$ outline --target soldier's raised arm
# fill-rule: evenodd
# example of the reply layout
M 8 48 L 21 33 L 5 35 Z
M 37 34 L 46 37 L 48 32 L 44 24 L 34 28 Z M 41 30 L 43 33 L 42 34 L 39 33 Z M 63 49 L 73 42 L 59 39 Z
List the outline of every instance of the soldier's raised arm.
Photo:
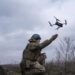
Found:
M 52 44 L 52 40 L 53 41 L 57 38 L 58 34 L 53 35 L 52 37 L 46 40 L 41 43 L 40 42 L 41 38 L 40 35 L 36 34 L 34 34 L 29 41 L 30 41 L 29 47 L 28 48 L 32 51 L 39 50 L 37 49 L 42 49 L 49 45 L 51 42 Z
M 46 40 L 41 43 L 40 42 L 40 47 L 41 49 L 44 48 L 53 42 L 58 36 L 58 34 L 53 35 L 51 38 L 50 38 Z

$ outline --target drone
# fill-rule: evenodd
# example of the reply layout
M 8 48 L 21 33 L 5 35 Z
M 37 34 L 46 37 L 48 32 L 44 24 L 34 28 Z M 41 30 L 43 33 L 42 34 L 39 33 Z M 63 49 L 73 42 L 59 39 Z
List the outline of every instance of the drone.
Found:
M 64 23 L 60 23 L 62 22 L 54 16 L 54 17 L 56 20 L 55 24 L 52 24 L 49 20 L 48 22 L 51 27 L 55 25 L 59 26 L 55 29 L 57 30 L 62 27 L 64 26 L 62 25 L 67 25 L 67 21 L 66 19 Z

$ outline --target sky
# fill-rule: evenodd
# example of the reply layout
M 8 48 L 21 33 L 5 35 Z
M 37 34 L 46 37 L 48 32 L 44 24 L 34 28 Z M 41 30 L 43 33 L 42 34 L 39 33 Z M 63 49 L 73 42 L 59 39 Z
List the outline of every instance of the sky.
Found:
M 74 10 L 75 4 L 75 0 L 0 0 L 0 64 L 9 64 L 20 63 L 22 57 L 22 53 L 31 36 L 36 33 L 39 34 L 40 34 L 41 38 L 42 38 L 41 42 L 46 39 L 49 39 L 52 35 L 56 34 L 60 35 L 58 37 L 53 43 L 43 50 L 43 52 L 46 52 L 47 56 L 47 60 L 54 60 L 56 55 L 55 48 L 57 45 L 59 40 L 65 37 L 69 37 L 74 38 L 75 36 L 75 24 L 74 26 L 75 20 L 75 8 Z M 51 21 L 53 24 L 55 21 L 54 16 L 55 16 L 61 20 L 63 23 L 66 18 L 68 24 L 62 28 L 58 29 L 60 30 L 55 30 L 56 26 L 52 27 L 49 26 L 48 21 Z

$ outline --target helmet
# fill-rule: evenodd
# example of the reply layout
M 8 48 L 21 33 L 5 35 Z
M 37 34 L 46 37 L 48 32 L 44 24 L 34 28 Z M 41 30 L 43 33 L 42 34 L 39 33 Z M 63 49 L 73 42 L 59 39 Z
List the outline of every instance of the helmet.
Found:
M 33 34 L 29 40 L 29 42 L 34 42 L 38 40 L 41 40 L 41 38 L 39 34 Z
M 39 34 L 33 34 L 31 38 L 31 39 L 40 40 L 41 40 L 41 38 Z
M 39 34 L 33 34 L 31 38 L 32 39 L 37 40 L 41 40 L 41 38 Z

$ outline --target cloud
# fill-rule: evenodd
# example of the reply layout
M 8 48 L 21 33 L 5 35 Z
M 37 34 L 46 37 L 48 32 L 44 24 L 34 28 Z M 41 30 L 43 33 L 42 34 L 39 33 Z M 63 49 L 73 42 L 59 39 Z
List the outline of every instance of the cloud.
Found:
M 39 1 L 41 0 L 0 0 L 0 55 L 3 59 L 0 58 L 0 59 L 2 62 L 7 60 L 8 57 L 9 59 L 9 61 L 5 63 L 11 63 L 11 58 L 15 63 L 16 58 L 17 60 L 16 62 L 20 62 L 21 58 L 21 57 L 23 50 L 28 42 L 27 40 L 31 37 L 31 35 L 35 33 L 39 33 L 41 35 L 42 39 L 42 41 L 46 39 L 52 35 L 56 33 L 60 34 L 58 39 L 63 37 L 66 36 L 73 36 L 73 37 L 75 36 L 74 31 L 75 31 L 75 27 L 74 23 L 75 17 L 74 15 L 75 11 L 74 7 L 75 5 L 75 1 L 73 0 L 43 0 Z M 64 27 L 57 31 L 55 29 L 56 27 L 51 28 L 48 24 L 49 19 L 52 23 L 55 21 L 55 20 L 53 16 L 55 16 L 62 20 L 63 22 L 65 18 L 66 20 L 67 18 L 68 24 L 68 25 Z M 49 57 L 49 53 L 47 52 L 54 53 L 54 51 L 49 51 L 48 49 L 54 50 L 53 46 L 55 46 L 53 42 L 52 45 L 47 48 L 48 51 L 44 51 L 47 53 L 48 57 L 48 59 L 51 59 L 55 57 Z M 17 51 L 17 55 L 16 53 Z

